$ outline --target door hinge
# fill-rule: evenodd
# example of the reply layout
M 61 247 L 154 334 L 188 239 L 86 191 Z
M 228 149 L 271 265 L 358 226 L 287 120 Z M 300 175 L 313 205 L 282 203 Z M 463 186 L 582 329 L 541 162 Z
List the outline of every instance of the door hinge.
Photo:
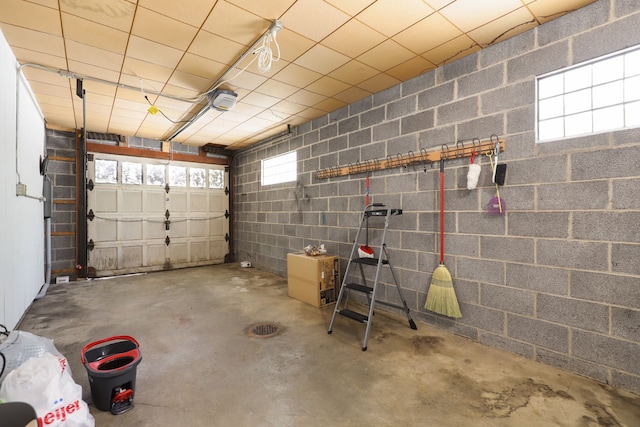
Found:
M 230 215 L 228 210 L 225 210 L 225 214 L 224 215 L 226 219 L 228 219 Z
M 166 236 L 165 242 L 166 246 L 169 246 L 171 239 L 170 240 L 169 236 Z
M 90 209 L 87 215 L 87 217 L 91 222 L 95 217 L 95 215 L 92 209 Z
M 225 195 L 229 195 L 230 192 L 229 187 L 225 187 Z
M 87 248 L 90 252 L 91 251 L 95 248 L 95 244 L 93 240 L 91 238 L 87 244 Z
M 228 233 L 226 233 L 225 236 L 225 241 L 228 242 L 229 242 L 230 238 Z
M 170 187 L 168 183 L 167 182 L 164 188 L 166 193 L 168 194 L 170 190 Z
M 89 180 L 87 184 L 87 188 L 90 192 L 91 191 L 94 189 L 94 183 L 92 179 L 89 179 Z

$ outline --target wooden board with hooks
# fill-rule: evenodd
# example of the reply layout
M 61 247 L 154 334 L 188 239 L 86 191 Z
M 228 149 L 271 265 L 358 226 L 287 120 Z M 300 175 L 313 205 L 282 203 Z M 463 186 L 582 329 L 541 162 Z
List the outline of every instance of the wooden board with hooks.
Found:
M 468 157 L 475 151 L 477 155 L 484 154 L 491 152 L 498 146 L 501 152 L 505 150 L 504 146 L 505 142 L 494 135 L 489 139 L 483 142 L 476 138 L 471 141 L 463 142 L 457 142 L 453 147 L 443 144 L 439 150 L 427 150 L 423 148 L 417 153 L 410 151 L 404 155 L 399 153 L 395 156 L 388 156 L 384 159 L 376 159 L 353 163 L 346 165 L 324 168 L 317 171 L 317 179 L 323 179 L 365 173 L 401 167 L 421 167 L 426 171 L 427 165 L 442 160 L 451 160 Z

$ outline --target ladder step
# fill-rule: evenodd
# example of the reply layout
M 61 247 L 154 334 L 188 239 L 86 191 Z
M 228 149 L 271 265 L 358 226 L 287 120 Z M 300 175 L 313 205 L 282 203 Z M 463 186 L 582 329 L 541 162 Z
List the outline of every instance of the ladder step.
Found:
M 368 316 L 358 313 L 348 309 L 344 309 L 339 311 L 339 314 L 350 318 L 360 322 L 366 323 L 368 320 Z
M 365 294 L 369 294 L 373 292 L 373 288 L 372 288 L 368 286 L 360 285 L 356 283 L 348 283 L 345 285 L 348 289 L 352 289 L 356 291 L 364 292 Z
M 361 264 L 372 265 L 377 265 L 379 260 L 378 258 L 370 258 L 364 257 L 366 258 L 355 258 L 351 260 L 352 262 Z M 383 259 L 381 263 L 385 265 L 388 264 L 388 260 Z

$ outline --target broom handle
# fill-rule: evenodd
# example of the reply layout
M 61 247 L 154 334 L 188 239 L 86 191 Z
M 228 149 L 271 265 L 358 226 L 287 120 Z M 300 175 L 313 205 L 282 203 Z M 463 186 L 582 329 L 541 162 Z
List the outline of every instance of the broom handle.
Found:
M 440 264 L 444 264 L 444 160 L 442 157 L 440 160 Z

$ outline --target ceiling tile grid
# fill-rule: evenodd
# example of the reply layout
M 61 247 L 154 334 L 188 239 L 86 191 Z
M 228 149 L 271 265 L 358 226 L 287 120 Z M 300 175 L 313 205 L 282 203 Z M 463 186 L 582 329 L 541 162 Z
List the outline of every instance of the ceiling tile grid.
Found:
M 79 129 L 83 125 L 82 102 L 75 94 L 75 77 L 84 78 L 87 130 L 166 140 L 173 135 L 175 141 L 193 145 L 213 144 L 231 149 L 240 149 L 296 125 L 318 117 L 527 30 L 596 0 L 403 0 L 400 8 L 397 0 L 189 0 L 188 4 L 171 0 L 2 0 L 0 28 L 22 67 L 49 125 Z M 205 93 L 215 85 L 238 93 L 237 103 L 228 113 L 212 110 L 199 114 L 207 106 Z M 269 43 L 274 61 L 266 73 L 258 70 L 259 51 L 249 51 L 264 44 L 264 36 L 277 18 L 283 26 Z M 152 103 L 165 114 L 151 114 L 148 109 Z M 196 114 L 203 116 L 180 130 Z

